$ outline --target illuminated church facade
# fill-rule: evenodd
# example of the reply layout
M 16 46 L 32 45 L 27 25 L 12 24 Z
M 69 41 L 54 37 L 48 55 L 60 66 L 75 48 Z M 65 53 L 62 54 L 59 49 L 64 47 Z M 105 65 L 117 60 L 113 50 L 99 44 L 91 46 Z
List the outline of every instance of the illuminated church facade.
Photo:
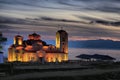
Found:
M 13 62 L 17 61 L 24 62 L 42 62 L 40 63 L 45 62 L 63 62 L 68 60 L 68 33 L 66 31 L 62 30 L 58 30 L 56 33 L 56 43 L 55 47 L 54 45 L 48 45 L 45 41 L 41 40 L 41 36 L 40 35 L 35 33 L 31 34 L 30 33 L 27 40 L 23 40 L 23 37 L 19 35 L 16 35 L 14 38 L 14 44 L 11 45 L 8 49 L 8 62 Z

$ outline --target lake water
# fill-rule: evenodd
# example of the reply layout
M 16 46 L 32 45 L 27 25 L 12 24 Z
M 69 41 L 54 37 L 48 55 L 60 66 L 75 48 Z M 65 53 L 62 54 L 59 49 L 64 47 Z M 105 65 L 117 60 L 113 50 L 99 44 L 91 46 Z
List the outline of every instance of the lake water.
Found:
M 117 61 L 120 61 L 120 50 L 116 50 L 102 49 L 91 49 L 77 48 L 69 48 L 69 56 L 68 54 L 69 58 L 69 59 L 76 60 L 79 58 L 74 57 L 81 54 L 97 54 L 108 55 L 112 57 L 116 58 Z

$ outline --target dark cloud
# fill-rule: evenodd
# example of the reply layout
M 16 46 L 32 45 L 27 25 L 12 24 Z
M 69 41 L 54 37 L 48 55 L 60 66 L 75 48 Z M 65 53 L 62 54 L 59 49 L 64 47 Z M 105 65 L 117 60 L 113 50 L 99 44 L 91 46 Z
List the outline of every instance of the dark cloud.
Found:
M 6 23 L 17 24 L 31 24 L 35 22 L 36 20 L 36 22 L 41 21 L 52 21 L 63 22 L 67 22 L 80 23 L 86 23 L 82 21 L 71 20 L 63 19 L 52 18 L 50 17 L 46 17 L 32 18 L 21 19 L 19 18 L 13 18 L 0 16 L 0 23 L 4 23 L 8 24 Z
M 101 7 L 90 8 L 86 8 L 86 9 L 91 10 L 93 10 L 105 12 L 118 13 L 120 13 L 120 7 L 116 7 L 113 5 L 109 6 L 105 6 L 105 5 Z M 106 5 L 107 5 L 107 4 L 106 3 Z
M 120 1 L 118 0 L 103 0 L 105 1 L 101 0 L 58 0 L 60 4 L 61 4 L 73 7 L 73 8 L 70 9 L 77 10 L 85 9 L 88 10 L 93 10 L 107 12 L 111 12 L 120 13 L 120 4 L 119 6 Z
M 56 21 L 65 22 L 71 22 L 80 23 L 80 21 L 71 20 L 63 19 L 59 19 L 47 17 L 41 17 L 42 20 L 52 21 Z
M 0 23 L 8 23 L 21 24 L 22 23 L 23 25 L 26 21 L 27 20 L 17 18 L 13 18 L 0 16 Z
M 119 6 L 120 1 L 118 0 L 103 0 L 105 1 L 101 0 L 23 0 L 25 1 L 21 0 L 0 0 L 0 6 L 1 6 L 0 8 L 4 9 L 5 8 L 9 8 L 7 9 L 12 8 L 9 6 L 12 6 L 18 5 L 18 7 L 23 6 L 26 8 L 26 6 L 33 7 L 45 8 L 52 9 L 60 9 L 65 10 L 63 9 L 68 10 L 74 10 L 72 11 L 77 10 L 85 9 L 88 10 L 96 10 L 106 12 L 114 12 L 119 13 L 120 11 L 120 4 Z M 16 8 L 17 8 L 17 6 L 15 7 L 11 7 L 15 9 Z M 24 8 L 23 9 L 24 11 Z
M 19 29 L 21 28 L 16 28 L 8 25 L 2 24 L 0 24 L 0 31 L 2 32 L 9 33 L 13 34 L 11 33 L 19 33 L 13 30 L 14 29 Z
M 7 29 L 12 28 L 10 26 L 6 25 L 4 25 L 0 24 L 0 29 Z
M 88 23 L 93 24 L 101 24 L 109 26 L 117 26 L 115 27 L 120 26 L 120 21 L 114 22 L 116 21 L 112 21 L 104 20 L 92 17 L 84 17 L 75 15 L 76 17 L 80 18 L 91 21 Z
M 120 22 L 113 22 L 101 20 L 95 20 L 97 21 L 92 21 L 89 23 L 93 24 L 91 23 L 96 23 L 105 25 L 112 26 L 117 26 L 115 27 L 120 26 Z
M 120 24 L 119 12 L 120 7 L 119 2 L 120 4 L 120 0 L 0 0 L 0 24 L 3 24 L 8 26 L 7 28 L 12 31 L 33 31 L 33 30 L 41 32 L 53 32 L 53 34 L 59 29 L 55 28 L 59 26 L 66 27 L 65 29 L 69 31 L 67 32 L 71 35 L 82 36 L 95 36 L 93 37 L 99 36 L 103 37 L 104 36 L 113 36 L 120 37 L 119 34 L 119 28 L 116 32 L 116 26 L 115 28 L 111 27 L 108 28 L 108 25 L 119 26 Z M 102 26 L 100 25 L 96 25 L 97 24 L 103 24 Z M 79 16 L 74 16 L 74 15 L 78 15 Z M 2 17 L 2 16 L 6 16 L 7 17 Z M 95 25 L 94 24 L 91 23 L 95 23 Z
M 6 17 L 2 19 L 2 16 L 0 19 L 0 23 L 2 23 L 5 31 L 6 30 L 9 30 L 6 32 L 24 32 L 35 31 L 43 33 L 41 34 L 46 34 L 47 32 L 53 35 L 55 35 L 55 33 L 58 29 L 60 27 L 64 27 L 65 31 L 66 29 L 67 31 L 70 35 L 79 36 L 85 36 L 83 37 L 92 36 L 96 37 L 99 36 L 119 36 L 119 34 L 115 32 L 108 29 L 105 29 L 98 26 L 97 27 L 92 25 L 92 24 L 83 23 L 78 21 L 78 22 L 71 20 L 58 19 L 46 17 L 35 18 L 31 19 L 33 18 L 22 19 L 12 18 L 8 18 Z M 0 28 L 2 31 L 3 29 L 1 26 Z M 6 26 L 8 27 L 4 27 L 4 26 Z

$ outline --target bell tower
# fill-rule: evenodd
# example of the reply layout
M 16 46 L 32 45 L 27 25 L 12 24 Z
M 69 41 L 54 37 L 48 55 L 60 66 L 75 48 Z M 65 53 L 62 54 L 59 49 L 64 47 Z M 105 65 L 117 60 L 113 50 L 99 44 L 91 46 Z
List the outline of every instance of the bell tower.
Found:
M 61 52 L 68 53 L 68 33 L 65 31 L 61 29 L 62 30 L 58 30 L 56 33 L 56 48 L 60 50 Z
M 16 35 L 14 38 L 14 45 L 18 45 L 16 46 L 21 45 L 23 44 L 23 37 L 19 35 Z

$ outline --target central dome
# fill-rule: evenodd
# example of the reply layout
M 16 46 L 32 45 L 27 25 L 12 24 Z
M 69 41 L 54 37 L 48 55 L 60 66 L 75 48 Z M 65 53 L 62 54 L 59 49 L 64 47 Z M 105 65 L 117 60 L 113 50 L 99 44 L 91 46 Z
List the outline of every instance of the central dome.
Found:
M 35 33 L 31 34 L 28 35 L 30 36 L 28 36 L 30 40 L 40 40 L 41 36 L 39 34 Z
M 59 33 L 66 32 L 65 30 L 58 30 Z
M 38 36 L 40 37 L 40 35 L 36 33 L 32 33 L 34 34 L 30 34 L 30 36 L 35 36 L 33 37 Z

